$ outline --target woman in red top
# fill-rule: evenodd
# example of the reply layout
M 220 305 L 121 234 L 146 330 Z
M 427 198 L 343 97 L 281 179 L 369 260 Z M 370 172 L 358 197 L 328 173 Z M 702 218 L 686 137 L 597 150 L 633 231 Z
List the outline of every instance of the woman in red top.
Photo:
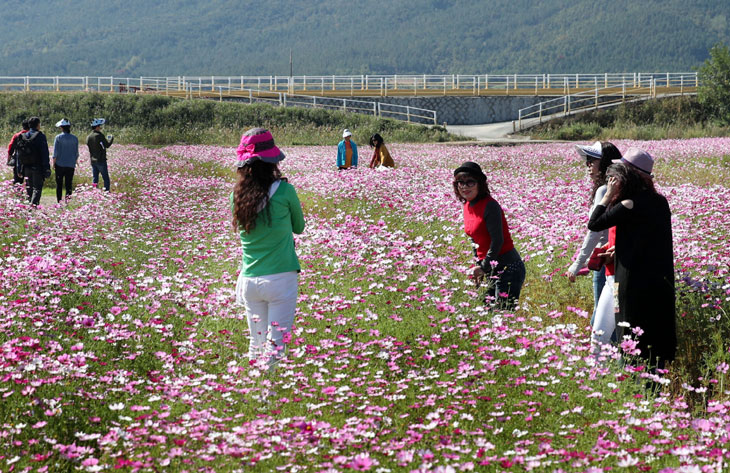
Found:
M 472 271 L 473 277 L 477 279 L 487 276 L 490 280 L 487 301 L 495 301 L 498 306 L 504 308 L 513 308 L 520 295 L 526 272 L 523 261 L 514 246 L 502 208 L 491 196 L 486 177 L 479 165 L 473 162 L 465 162 L 455 170 L 453 186 L 456 198 L 464 204 L 463 210 L 465 231 L 475 244 L 475 255 L 478 264 Z

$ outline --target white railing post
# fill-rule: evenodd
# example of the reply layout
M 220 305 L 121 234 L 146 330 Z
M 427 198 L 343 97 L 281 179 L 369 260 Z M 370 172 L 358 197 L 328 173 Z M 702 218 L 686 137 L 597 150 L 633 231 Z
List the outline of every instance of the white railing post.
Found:
M 411 123 L 410 122 L 410 116 L 411 118 L 410 110 L 410 106 L 406 106 L 407 112 L 407 122 Z
M 539 105 L 539 123 L 542 123 L 542 118 L 543 106 L 543 102 L 540 102 Z

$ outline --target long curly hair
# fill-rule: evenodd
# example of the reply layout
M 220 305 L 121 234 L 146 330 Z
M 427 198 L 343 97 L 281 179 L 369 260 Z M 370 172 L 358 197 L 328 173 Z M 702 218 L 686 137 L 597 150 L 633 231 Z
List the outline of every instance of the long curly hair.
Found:
M 270 212 L 268 207 L 270 187 L 277 179 L 281 179 L 281 173 L 276 164 L 258 160 L 237 169 L 238 180 L 233 189 L 233 218 L 232 225 L 236 231 L 242 230 L 248 234 L 255 228 L 257 216 L 261 213 L 270 224 Z
M 654 183 L 650 175 L 643 173 L 632 166 L 624 163 L 611 164 L 606 173 L 606 177 L 616 177 L 620 187 L 619 191 L 612 200 L 611 205 L 626 199 L 632 199 L 634 196 L 643 191 L 649 191 L 653 193 L 657 193 Z

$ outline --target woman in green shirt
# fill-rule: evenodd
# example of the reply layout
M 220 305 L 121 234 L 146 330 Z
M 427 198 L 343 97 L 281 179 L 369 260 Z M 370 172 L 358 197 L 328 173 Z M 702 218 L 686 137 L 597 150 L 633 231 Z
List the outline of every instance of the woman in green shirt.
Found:
M 298 290 L 298 274 L 300 267 L 294 246 L 293 233 L 302 234 L 305 225 L 302 209 L 294 187 L 283 179 L 277 165 L 285 156 L 275 145 L 271 133 L 263 128 L 254 128 L 244 133 L 237 151 L 238 157 L 238 180 L 230 197 L 233 213 L 233 226 L 239 233 L 243 251 L 241 271 L 236 285 L 236 301 L 245 307 L 250 333 L 249 358 L 271 371 L 285 353 L 284 334 L 290 330 L 294 320 Z

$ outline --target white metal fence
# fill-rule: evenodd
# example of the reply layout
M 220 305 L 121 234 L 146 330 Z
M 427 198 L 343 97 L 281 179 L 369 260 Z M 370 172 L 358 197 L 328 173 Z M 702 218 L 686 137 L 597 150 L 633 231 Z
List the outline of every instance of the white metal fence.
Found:
M 263 102 L 280 106 L 294 106 L 308 108 L 318 108 L 373 115 L 379 117 L 396 119 L 409 122 L 427 124 L 437 124 L 437 111 L 409 106 L 345 98 L 313 96 L 280 92 L 272 92 L 260 90 L 232 88 L 218 86 L 212 92 L 206 88 L 197 88 L 194 83 L 189 83 L 185 96 L 189 98 L 197 97 L 206 98 L 216 98 L 221 101 L 225 99 L 248 100 L 249 103 Z
M 665 87 L 658 86 L 656 78 L 648 78 L 635 82 L 631 82 L 583 91 L 538 103 L 519 110 L 516 126 L 516 132 L 556 117 L 562 117 L 579 112 L 614 106 L 625 102 L 657 97 L 658 91 L 663 95 L 667 96 L 672 95 L 696 94 L 695 86 L 685 88 L 683 84 L 678 87 L 671 86 Z
M 133 92 L 146 91 L 169 94 L 186 90 L 191 85 L 197 89 L 215 91 L 219 87 L 260 90 L 293 94 L 312 95 L 324 94 L 344 96 L 368 95 L 377 96 L 400 95 L 455 95 L 506 94 L 569 95 L 574 89 L 590 89 L 616 87 L 626 83 L 634 87 L 648 80 L 654 80 L 657 87 L 674 88 L 678 87 L 689 88 L 699 86 L 697 72 L 680 72 L 646 73 L 629 73 L 577 74 L 544 74 L 416 75 L 280 76 L 199 76 L 143 77 L 134 78 L 109 76 L 43 77 L 26 76 L 0 77 L 0 90 L 49 90 L 64 91 L 77 90 L 111 92 Z
M 653 78 L 659 87 L 696 87 L 698 83 L 697 72 L 675 73 L 638 73 L 566 74 L 454 75 L 396 75 L 300 76 L 188 76 L 159 79 L 184 83 L 196 83 L 201 88 L 218 86 L 249 88 L 260 90 L 295 92 L 339 92 L 345 94 L 365 93 L 386 96 L 390 94 L 404 95 L 410 92 L 417 93 L 448 94 L 454 91 L 478 93 L 486 91 L 501 91 L 508 93 L 515 91 L 542 93 L 549 91 L 566 95 L 572 89 L 608 87 L 624 84 L 639 84 Z

